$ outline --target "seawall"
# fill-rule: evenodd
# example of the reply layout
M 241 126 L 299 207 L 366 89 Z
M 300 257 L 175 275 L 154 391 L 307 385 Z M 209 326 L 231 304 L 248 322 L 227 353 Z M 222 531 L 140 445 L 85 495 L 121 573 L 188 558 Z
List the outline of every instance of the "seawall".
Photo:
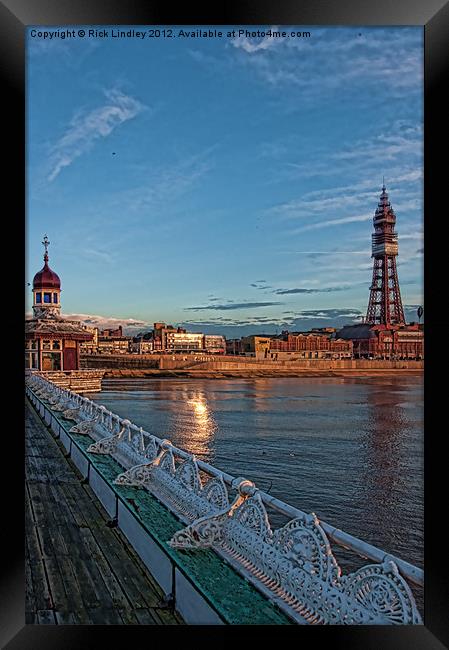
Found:
M 345 377 L 422 375 L 424 366 L 424 361 L 352 360 L 329 360 L 269 361 L 250 358 L 221 357 L 208 360 L 190 358 L 157 357 L 150 355 L 105 355 L 103 356 L 87 356 L 82 359 L 84 368 L 95 368 L 105 370 L 104 378 L 157 378 L 162 377 L 181 378 L 280 377 Z

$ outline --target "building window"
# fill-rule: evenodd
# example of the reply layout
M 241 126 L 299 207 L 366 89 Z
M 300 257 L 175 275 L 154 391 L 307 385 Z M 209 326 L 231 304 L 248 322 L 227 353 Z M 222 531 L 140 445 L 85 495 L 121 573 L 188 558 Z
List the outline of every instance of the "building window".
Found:
M 56 371 L 61 370 L 61 352 L 44 352 L 42 355 L 42 370 L 51 370 Z
M 57 304 L 58 302 L 58 295 L 57 293 L 53 293 L 53 303 Z
M 58 340 L 54 340 L 56 341 L 52 341 L 52 349 L 55 350 L 60 350 L 61 348 L 61 342 Z
M 42 349 L 45 350 L 50 350 L 51 348 L 51 344 L 50 340 L 44 340 L 42 344 Z
M 44 303 L 51 303 L 51 293 L 44 292 Z
M 42 301 L 42 294 L 39 292 L 35 294 L 35 298 L 36 304 L 40 304 Z
M 25 368 L 30 369 L 38 369 L 38 355 L 37 353 L 33 353 L 26 351 L 25 356 Z

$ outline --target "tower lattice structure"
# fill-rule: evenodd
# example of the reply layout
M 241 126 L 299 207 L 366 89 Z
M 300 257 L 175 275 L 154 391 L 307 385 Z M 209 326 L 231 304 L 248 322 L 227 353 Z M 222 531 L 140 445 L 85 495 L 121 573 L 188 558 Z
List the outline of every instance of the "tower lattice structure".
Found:
M 404 313 L 401 298 L 397 272 L 396 260 L 398 253 L 398 243 L 397 234 L 395 230 L 396 216 L 389 201 L 385 185 L 383 184 L 379 202 L 373 219 L 374 231 L 372 235 L 372 243 L 373 273 L 366 319 L 366 323 L 388 325 L 396 325 L 405 323 Z

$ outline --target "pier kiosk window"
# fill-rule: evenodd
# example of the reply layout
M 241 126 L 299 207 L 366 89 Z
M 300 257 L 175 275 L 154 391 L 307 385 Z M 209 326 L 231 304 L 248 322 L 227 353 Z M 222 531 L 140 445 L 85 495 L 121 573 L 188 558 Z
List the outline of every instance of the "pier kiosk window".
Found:
M 38 364 L 39 359 L 38 356 L 38 340 L 29 340 L 25 342 L 25 367 L 31 369 L 38 369 L 39 365 Z
M 45 370 L 52 371 L 58 371 L 62 369 L 61 362 L 61 353 L 49 352 L 42 352 L 42 370 L 47 371 Z
M 56 371 L 62 370 L 62 341 L 58 339 L 56 340 L 43 340 L 42 345 L 42 360 L 41 369 L 49 371 L 53 370 Z

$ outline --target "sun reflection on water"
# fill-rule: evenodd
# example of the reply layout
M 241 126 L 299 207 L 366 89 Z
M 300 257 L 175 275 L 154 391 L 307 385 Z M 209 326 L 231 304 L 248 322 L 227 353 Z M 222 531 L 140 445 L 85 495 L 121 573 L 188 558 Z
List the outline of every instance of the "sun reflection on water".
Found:
M 184 415 L 182 419 L 183 434 L 185 447 L 192 453 L 199 456 L 205 456 L 210 457 L 210 444 L 217 429 L 217 424 L 213 416 L 204 392 L 200 391 L 192 392 L 187 390 L 184 401 L 186 407 Z

